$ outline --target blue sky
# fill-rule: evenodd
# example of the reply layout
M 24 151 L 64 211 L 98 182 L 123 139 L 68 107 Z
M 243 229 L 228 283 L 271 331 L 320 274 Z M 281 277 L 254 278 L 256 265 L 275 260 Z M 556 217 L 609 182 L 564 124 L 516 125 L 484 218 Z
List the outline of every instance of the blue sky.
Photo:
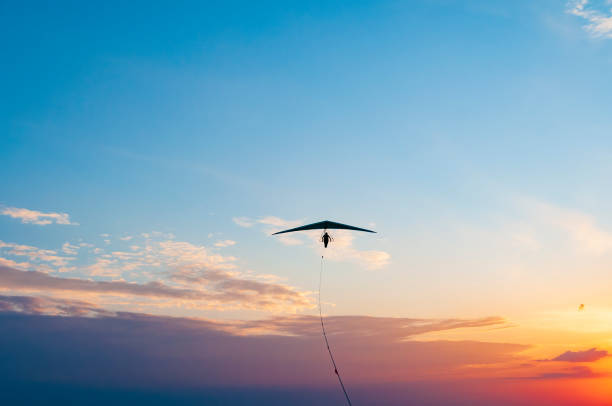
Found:
M 329 281 L 341 313 L 408 314 L 419 304 L 436 316 L 457 310 L 431 297 L 476 291 L 499 279 L 501 270 L 488 267 L 493 258 L 522 256 L 488 237 L 526 220 L 542 207 L 579 212 L 604 229 L 612 220 L 608 214 L 610 158 L 610 44 L 605 33 L 586 26 L 607 10 L 604 3 L 473 1 L 422 1 L 412 2 L 307 3 L 242 2 L 162 4 L 3 4 L 2 11 L 3 46 L 0 155 L 3 165 L 1 205 L 68 214 L 79 226 L 35 226 L 4 216 L 0 222 L 3 241 L 58 251 L 64 242 L 102 244 L 106 233 L 117 238 L 159 231 L 199 246 L 213 247 L 217 241 L 232 240 L 236 245 L 210 249 L 235 258 L 240 268 L 277 276 L 306 291 L 316 285 L 311 267 L 317 261 L 310 248 L 283 245 L 265 235 L 261 226 L 239 227 L 232 218 L 262 219 L 272 215 L 288 223 L 328 218 L 378 229 L 377 237 L 356 236 L 355 249 L 382 251 L 390 257 L 380 273 L 356 270 L 354 262 L 338 261 L 338 278 Z M 462 310 L 478 316 L 482 311 L 466 304 Z M 94 260 L 83 253 L 81 267 Z M 361 298 L 380 301 L 370 308 Z M 366 289 L 373 277 L 378 280 L 375 289 Z M 380 290 L 395 300 L 381 301 Z M 88 276 L 77 267 L 72 276 Z
M 419 272 L 408 264 L 424 249 L 416 242 L 457 222 L 488 228 L 500 217 L 514 216 L 515 199 L 528 198 L 586 211 L 608 224 L 606 175 L 609 171 L 609 43 L 583 30 L 585 20 L 568 12 L 570 6 L 558 1 L 532 2 L 425 1 L 419 2 L 364 2 L 350 5 L 295 2 L 289 5 L 247 3 L 156 5 L 137 3 L 99 7 L 75 3 L 68 7 L 4 4 L 3 27 L 5 42 L 2 89 L 1 153 L 6 176 L 1 179 L 2 205 L 69 213 L 79 227 L 55 227 L 50 231 L 4 219 L 0 230 L 17 242 L 54 249 L 65 240 L 159 230 L 197 244 L 211 244 L 208 234 L 237 241 L 241 260 L 260 271 L 269 268 L 309 289 L 310 280 L 299 276 L 310 268 L 286 269 L 291 254 L 261 235 L 236 227 L 231 218 L 275 216 L 291 220 L 335 219 L 356 224 L 375 224 L 381 235 L 374 239 L 359 238 L 359 244 L 390 252 L 395 272 Z M 440 244 L 431 240 L 425 249 L 434 255 Z

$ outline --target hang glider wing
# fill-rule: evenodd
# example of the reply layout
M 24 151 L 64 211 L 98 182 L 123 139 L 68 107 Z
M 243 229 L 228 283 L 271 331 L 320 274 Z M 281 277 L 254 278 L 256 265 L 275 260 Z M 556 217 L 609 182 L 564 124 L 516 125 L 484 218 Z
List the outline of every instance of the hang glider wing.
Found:
M 273 235 L 286 233 L 290 232 L 310 230 L 319 229 L 343 229 L 366 232 L 375 233 L 375 231 L 343 224 L 329 221 L 324 221 L 315 223 L 294 228 L 274 233 Z

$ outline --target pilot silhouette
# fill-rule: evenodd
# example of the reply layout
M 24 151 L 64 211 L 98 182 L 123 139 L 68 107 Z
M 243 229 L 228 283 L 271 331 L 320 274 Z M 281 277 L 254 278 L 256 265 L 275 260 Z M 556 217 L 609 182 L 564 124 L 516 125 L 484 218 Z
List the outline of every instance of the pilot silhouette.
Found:
M 324 244 L 324 246 L 326 249 L 330 241 L 334 241 L 333 240 L 329 235 L 326 231 L 322 237 L 322 241 Z

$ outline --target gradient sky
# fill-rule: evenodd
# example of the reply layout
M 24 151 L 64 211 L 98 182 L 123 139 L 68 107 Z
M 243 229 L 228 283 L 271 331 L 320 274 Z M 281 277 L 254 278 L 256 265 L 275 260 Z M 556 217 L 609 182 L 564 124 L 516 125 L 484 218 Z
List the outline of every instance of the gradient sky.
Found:
M 81 388 L 96 388 L 110 396 L 167 387 L 168 402 L 178 402 L 184 387 L 199 401 L 206 396 L 221 404 L 338 402 L 317 326 L 315 299 L 321 253 L 327 255 L 323 296 L 339 360 L 363 404 L 376 404 L 388 392 L 387 404 L 400 404 L 597 405 L 610 404 L 612 285 L 612 187 L 612 4 L 608 1 L 419 0 L 415 1 L 291 2 L 0 2 L 0 163 L 0 331 L 20 375 L 0 366 L 0 377 L 12 377 L 15 387 L 45 386 L 55 396 L 84 396 Z M 272 238 L 274 230 L 326 219 L 376 229 L 377 235 L 337 232 L 329 249 L 320 248 L 318 232 Z M 122 365 L 132 358 L 184 373 L 158 374 Z M 110 348 L 106 360 L 87 354 L 97 345 Z M 220 388 L 238 388 L 243 395 L 222 394 Z M 184 342 L 175 353 L 162 348 Z M 315 387 L 319 397 L 303 399 Z

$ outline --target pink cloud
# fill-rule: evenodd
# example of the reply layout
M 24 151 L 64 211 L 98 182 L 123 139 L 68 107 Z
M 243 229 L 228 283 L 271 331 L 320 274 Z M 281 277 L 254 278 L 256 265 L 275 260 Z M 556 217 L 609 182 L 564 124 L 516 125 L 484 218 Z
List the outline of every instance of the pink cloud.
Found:
M 596 348 L 592 348 L 584 351 L 568 351 L 552 359 L 552 361 L 577 362 L 593 362 L 609 356 L 608 351 L 604 350 L 597 350 Z
M 51 212 L 41 212 L 24 208 L 8 207 L 0 208 L 0 214 L 21 220 L 22 223 L 26 223 L 40 225 L 48 225 L 54 223 L 62 225 L 77 225 L 79 224 L 71 221 L 69 215 L 65 213 Z
M 312 307 L 312 302 L 308 295 L 293 288 L 282 284 L 241 279 L 227 272 L 197 269 L 176 273 L 173 278 L 193 283 L 197 288 L 176 287 L 164 283 L 155 281 L 142 284 L 122 281 L 98 281 L 75 278 L 61 278 L 37 271 L 23 271 L 5 266 L 0 266 L 0 287 L 17 290 L 64 291 L 71 291 L 101 294 L 111 294 L 131 296 L 141 296 L 157 298 L 169 298 L 187 301 L 193 301 L 211 304 L 224 304 L 249 309 L 272 310 L 276 311 Z

